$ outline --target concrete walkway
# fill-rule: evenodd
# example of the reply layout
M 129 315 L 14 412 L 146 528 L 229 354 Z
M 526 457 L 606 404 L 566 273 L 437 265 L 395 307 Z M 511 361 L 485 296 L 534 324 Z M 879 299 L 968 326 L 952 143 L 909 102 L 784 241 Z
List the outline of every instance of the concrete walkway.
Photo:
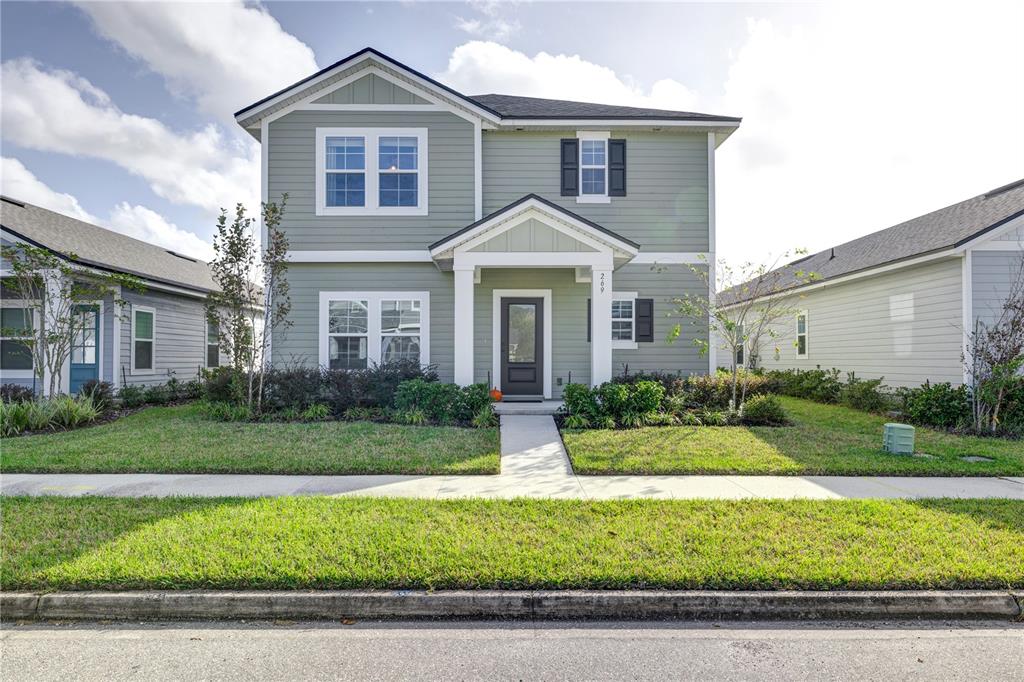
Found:
M 0 495 L 36 495 L 142 497 L 146 496 L 253 497 L 302 495 L 349 495 L 407 497 L 439 499 L 465 497 L 506 498 L 520 497 L 588 499 L 799 499 L 931 498 L 935 497 L 1024 499 L 1024 478 L 793 476 L 575 476 L 553 419 L 547 415 L 502 415 L 501 420 L 501 474 L 494 476 L 442 476 L 361 475 L 339 476 L 263 475 L 123 474 L 7 474 L 0 477 Z

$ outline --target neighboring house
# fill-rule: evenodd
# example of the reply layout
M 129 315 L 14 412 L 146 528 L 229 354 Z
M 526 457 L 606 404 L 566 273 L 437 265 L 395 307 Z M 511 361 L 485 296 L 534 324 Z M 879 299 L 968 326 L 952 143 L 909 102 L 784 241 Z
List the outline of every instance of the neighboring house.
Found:
M 236 113 L 236 121 L 262 144 L 262 199 L 272 202 L 289 195 L 282 227 L 290 245 L 291 328 L 272 339 L 272 362 L 345 369 L 407 357 L 436 366 L 442 379 L 463 384 L 488 381 L 511 396 L 558 397 L 567 381 L 599 384 L 628 364 L 630 369 L 707 373 L 710 359 L 699 354 L 690 337 L 708 333 L 684 324 L 684 338 L 667 344 L 672 298 L 707 287 L 689 266 L 714 262 L 714 168 L 716 148 L 739 126 L 739 118 L 500 95 L 465 96 L 374 50 L 365 49 Z
M 816 274 L 815 280 L 805 284 L 794 283 L 786 288 L 790 308 L 798 313 L 777 329 L 777 340 L 764 339 L 760 348 L 744 348 L 747 361 L 765 369 L 833 367 L 866 379 L 883 377 L 890 386 L 916 386 L 926 381 L 960 383 L 964 382 L 963 350 L 977 319 L 990 325 L 997 319 L 1021 269 L 1024 252 L 1024 179 L 965 201 L 795 261 L 784 268 Z
M 209 266 L 202 261 L 24 202 L 4 197 L 0 199 L 0 221 L 3 245 L 26 243 L 47 249 L 73 263 L 73 267 L 136 275 L 145 284 L 145 291 L 121 291 L 126 306 L 116 306 L 111 297 L 80 309 L 83 331 L 76 338 L 71 356 L 62 373 L 62 392 L 76 393 L 81 385 L 91 379 L 101 379 L 117 385 L 162 383 L 175 376 L 182 380 L 194 378 L 202 367 L 216 366 L 222 361 L 216 328 L 208 328 L 204 308 L 205 297 L 216 288 Z M 32 358 L 17 338 L 2 338 L 0 357 L 0 382 L 33 386 Z M 5 294 L 2 299 L 3 329 L 23 328 L 30 311 L 18 300 Z M 0 265 L 0 276 L 9 274 L 6 262 Z

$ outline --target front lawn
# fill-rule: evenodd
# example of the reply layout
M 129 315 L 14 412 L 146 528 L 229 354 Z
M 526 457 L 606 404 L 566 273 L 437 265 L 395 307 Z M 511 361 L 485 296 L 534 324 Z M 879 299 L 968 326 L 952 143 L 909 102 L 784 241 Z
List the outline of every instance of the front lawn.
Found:
M 575 471 L 580 474 L 661 474 L 922 475 L 1024 475 L 1024 441 L 960 436 L 920 427 L 916 429 L 916 451 L 926 456 L 889 455 L 881 449 L 882 428 L 886 418 L 856 410 L 782 396 L 781 400 L 794 425 L 787 427 L 651 427 L 632 430 L 564 430 L 563 438 Z M 990 462 L 967 462 L 960 458 L 969 455 L 991 458 Z
M 1003 500 L 836 501 L 725 501 L 421 500 L 384 498 L 142 499 L 136 498 L 0 498 L 3 519 L 1 589 L 316 589 L 344 588 L 433 589 L 530 588 L 835 589 L 1024 588 L 1024 502 Z
M 363 422 L 277 423 L 235 423 L 210 421 L 195 404 L 170 407 L 152 407 L 107 424 L 64 432 L 3 439 L 1 469 L 4 473 L 25 472 L 54 473 L 133 473 L 366 474 L 498 474 L 499 465 L 498 429 L 469 429 L 449 427 L 421 427 Z

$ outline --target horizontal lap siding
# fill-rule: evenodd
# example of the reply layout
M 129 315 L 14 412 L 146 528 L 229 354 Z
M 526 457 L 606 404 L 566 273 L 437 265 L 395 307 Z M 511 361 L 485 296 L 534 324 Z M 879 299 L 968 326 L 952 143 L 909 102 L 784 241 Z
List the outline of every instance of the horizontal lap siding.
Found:
M 292 323 L 288 329 L 275 332 L 272 345 L 273 363 L 278 367 L 291 365 L 316 366 L 319 361 L 319 295 L 321 291 L 428 291 L 430 295 L 430 363 L 436 365 L 442 381 L 451 381 L 453 377 L 453 327 L 454 294 L 452 273 L 442 273 L 432 264 L 294 264 L 289 267 L 287 277 L 289 283 L 292 308 L 289 317 Z
M 973 251 L 972 256 L 973 278 L 972 289 L 973 311 L 976 318 L 987 324 L 992 324 L 997 320 L 1010 293 L 1011 287 L 1019 272 L 1024 251 Z
M 614 131 L 613 137 L 627 139 L 627 197 L 613 197 L 610 204 L 578 204 L 575 197 L 560 197 L 560 138 L 576 136 L 574 131 L 512 133 L 483 131 L 483 211 L 486 215 L 530 193 L 535 193 L 638 243 L 647 251 L 706 252 L 709 244 L 708 233 L 707 135 L 687 134 Z
M 707 296 L 706 282 L 685 265 L 660 266 L 653 268 L 648 265 L 626 265 L 613 273 L 613 290 L 637 292 L 639 298 L 652 298 L 654 307 L 654 342 L 639 343 L 637 350 L 613 349 L 613 373 L 619 375 L 628 366 L 630 372 L 645 371 L 659 371 L 678 372 L 686 375 L 707 373 L 709 361 L 694 342 L 695 337 L 707 338 L 707 325 L 703 320 L 695 325 L 692 320 L 680 317 L 676 312 L 679 299 L 685 295 Z M 681 335 L 670 344 L 666 339 L 677 324 Z
M 796 319 L 790 319 L 776 328 L 778 339 L 763 341 L 758 364 L 767 369 L 801 368 L 837 368 L 865 379 L 884 377 L 884 384 L 891 386 L 917 386 L 925 381 L 958 383 L 963 380 L 960 360 L 962 306 L 961 259 L 954 258 L 809 291 L 803 298 L 791 299 L 791 307 L 808 310 L 808 358 L 797 358 L 794 344 Z M 777 358 L 774 348 L 780 349 Z M 727 364 L 727 357 L 720 364 Z
M 196 378 L 199 367 L 205 364 L 205 313 L 203 300 L 150 290 L 143 293 L 125 291 L 122 296 L 128 304 L 122 310 L 120 362 L 115 371 L 114 382 L 119 385 L 124 381 L 128 384 L 147 384 L 164 383 L 173 376 L 183 381 Z M 154 371 L 146 374 L 133 373 L 131 367 L 131 352 L 132 334 L 131 311 L 133 306 L 149 307 L 155 310 Z
M 380 112 L 296 111 L 270 123 L 268 195 L 271 201 L 279 201 L 282 194 L 288 193 L 288 204 L 282 225 L 291 250 L 402 250 L 421 249 L 474 221 L 474 128 L 468 121 L 446 112 Z M 319 127 L 424 127 L 428 129 L 428 216 L 317 216 L 315 202 L 315 130 Z

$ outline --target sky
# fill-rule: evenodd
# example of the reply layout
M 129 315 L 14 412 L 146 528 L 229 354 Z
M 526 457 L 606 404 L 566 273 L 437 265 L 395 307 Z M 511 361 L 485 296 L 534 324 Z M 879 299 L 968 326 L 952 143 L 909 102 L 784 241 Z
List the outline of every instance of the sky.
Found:
M 368 2 L 62 3 L 1 1 L 0 6 L 0 192 L 206 259 L 220 207 L 259 206 L 259 146 L 233 122 L 233 112 L 368 45 L 467 94 L 504 93 L 743 116 L 742 126 L 717 151 L 717 255 L 732 264 L 769 262 L 792 249 L 821 250 L 979 194 L 1024 176 L 1024 3 L 738 3 Z

